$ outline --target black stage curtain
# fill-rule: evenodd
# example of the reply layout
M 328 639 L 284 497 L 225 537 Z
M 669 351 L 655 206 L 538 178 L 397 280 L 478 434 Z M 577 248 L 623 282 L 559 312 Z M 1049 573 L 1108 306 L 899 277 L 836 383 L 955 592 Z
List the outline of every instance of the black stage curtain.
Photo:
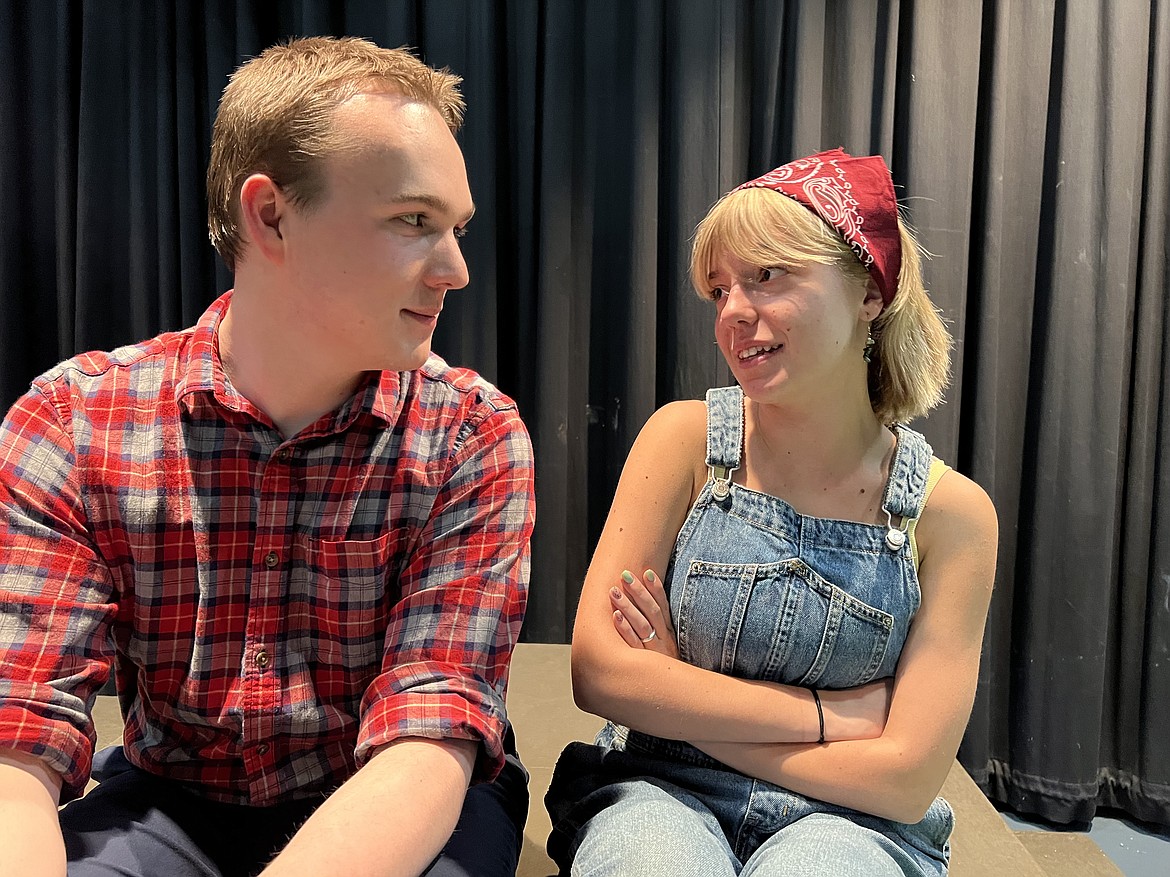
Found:
M 689 234 L 710 203 L 731 185 L 801 154 L 835 146 L 885 154 L 932 259 L 927 278 L 957 337 L 955 380 L 946 405 L 920 425 L 943 456 L 988 488 L 1000 512 L 1003 544 L 977 702 L 960 759 L 995 800 L 1058 822 L 1084 821 L 1102 804 L 1166 827 L 1170 822 L 1170 508 L 1167 312 L 1167 215 L 1170 202 L 1170 4 L 1165 0 L 781 2 L 777 0 L 474 0 L 313 2 L 225 0 L 0 0 L 0 401 L 8 405 L 39 371 L 83 348 L 107 348 L 189 324 L 230 280 L 205 242 L 203 184 L 211 118 L 228 74 L 241 60 L 286 35 L 349 34 L 418 47 L 425 59 L 464 74 L 470 111 L 461 137 L 479 210 L 466 245 L 473 283 L 449 303 L 435 345 L 449 360 L 477 368 L 519 401 L 538 449 L 539 513 L 527 639 L 567 642 L 580 583 L 627 449 L 654 407 L 728 380 L 712 340 L 711 311 L 689 291 L 684 273 Z

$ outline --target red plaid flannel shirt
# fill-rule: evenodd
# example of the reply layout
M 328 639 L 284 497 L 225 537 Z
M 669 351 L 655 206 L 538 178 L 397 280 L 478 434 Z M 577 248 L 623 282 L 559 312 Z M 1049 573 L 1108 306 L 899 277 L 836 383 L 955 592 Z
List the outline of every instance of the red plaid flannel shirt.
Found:
M 344 781 L 374 748 L 403 736 L 481 740 L 476 779 L 491 779 L 502 764 L 507 670 L 524 614 L 534 509 L 531 444 L 513 402 L 472 372 L 449 367 L 436 356 L 416 371 L 371 373 L 349 402 L 286 442 L 265 415 L 233 390 L 217 357 L 216 330 L 232 299 L 229 292 L 212 305 L 196 327 L 115 351 L 78 356 L 38 378 L 0 426 L 0 744 L 36 755 L 64 775 L 63 800 L 78 794 L 89 777 L 94 740 L 90 709 L 113 664 L 125 722 L 125 746 L 130 761 L 151 772 L 195 784 L 211 799 L 259 805 L 326 792 Z

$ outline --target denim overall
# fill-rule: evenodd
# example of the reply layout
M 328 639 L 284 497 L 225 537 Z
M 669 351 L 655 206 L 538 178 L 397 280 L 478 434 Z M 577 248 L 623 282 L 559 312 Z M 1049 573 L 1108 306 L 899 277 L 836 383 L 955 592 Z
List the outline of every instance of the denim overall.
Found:
M 893 674 L 921 596 L 906 526 L 923 508 L 933 452 L 920 434 L 897 425 L 897 443 L 882 504 L 892 524 L 880 526 L 802 516 L 780 499 L 730 483 L 743 447 L 743 393 L 737 386 L 708 391 L 707 464 L 711 473 L 679 533 L 665 578 L 681 658 L 694 665 L 736 676 L 818 688 L 848 688 Z M 946 875 L 952 819 L 950 805 L 938 797 L 918 824 L 903 824 L 812 799 L 733 771 L 684 742 L 658 738 L 610 723 L 600 732 L 595 745 L 571 744 L 560 757 L 546 801 L 554 827 L 547 847 L 564 873 L 587 876 L 628 874 L 717 875 Z

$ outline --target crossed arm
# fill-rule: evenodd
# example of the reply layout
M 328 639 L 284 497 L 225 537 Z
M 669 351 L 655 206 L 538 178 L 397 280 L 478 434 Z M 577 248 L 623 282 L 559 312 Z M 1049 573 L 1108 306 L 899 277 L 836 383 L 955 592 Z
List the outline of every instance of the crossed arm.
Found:
M 665 407 L 649 421 L 631 452 L 582 594 L 573 643 L 574 692 L 580 706 L 647 733 L 686 740 L 736 770 L 810 796 L 907 823 L 919 820 L 943 783 L 961 739 L 973 701 L 982 635 L 994 572 L 997 521 L 989 500 L 978 486 L 953 471 L 941 479 L 917 528 L 922 604 L 904 648 L 894 680 L 842 691 L 822 691 L 826 744 L 818 746 L 819 724 L 813 697 L 803 688 L 734 678 L 688 665 L 678 659 L 665 596 L 656 576 L 622 581 L 623 569 L 662 570 L 705 471 L 686 462 L 705 458 L 702 403 L 680 403 Z M 657 639 L 642 643 L 652 628 Z

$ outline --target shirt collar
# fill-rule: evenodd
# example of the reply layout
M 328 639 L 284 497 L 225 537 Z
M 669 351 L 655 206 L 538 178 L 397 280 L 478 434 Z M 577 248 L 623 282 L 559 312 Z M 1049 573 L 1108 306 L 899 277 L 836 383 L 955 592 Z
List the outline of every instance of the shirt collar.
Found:
M 397 418 L 403 406 L 402 394 L 398 391 L 410 374 L 391 371 L 371 371 L 364 374 L 353 395 L 334 412 L 327 425 L 312 430 L 330 434 L 344 430 L 366 413 L 379 419 L 386 425 L 391 425 Z
M 218 337 L 219 326 L 230 305 L 233 293 L 230 289 L 213 302 L 193 328 L 185 359 L 181 364 L 181 374 L 176 386 L 176 400 L 190 407 L 192 394 L 210 392 L 219 403 L 232 410 L 240 410 L 248 406 L 248 402 L 233 389 L 224 370 L 219 356 Z
M 409 385 L 413 372 L 382 371 L 373 373 L 377 380 L 371 380 L 362 407 L 389 424 L 396 422 L 404 405 L 404 388 Z

